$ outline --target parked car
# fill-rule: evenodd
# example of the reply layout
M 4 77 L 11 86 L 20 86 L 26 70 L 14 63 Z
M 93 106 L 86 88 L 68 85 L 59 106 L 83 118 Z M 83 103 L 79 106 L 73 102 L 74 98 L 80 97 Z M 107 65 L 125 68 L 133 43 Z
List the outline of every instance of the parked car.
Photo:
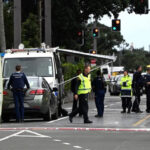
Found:
M 110 81 L 109 88 L 110 95 L 120 95 L 121 88 L 120 81 L 121 83 L 121 78 L 125 75 L 122 74 L 120 75 L 116 75 L 118 76 L 114 77 L 112 81 Z M 132 77 L 130 78 L 133 78 L 133 74 L 128 74 Z
M 41 117 L 46 121 L 48 121 L 52 119 L 57 119 L 58 117 L 58 104 L 57 97 L 53 91 L 51 89 L 49 85 L 45 79 L 41 77 L 28 77 L 29 85 L 30 83 L 30 88 L 29 90 L 25 90 L 24 95 L 24 102 L 25 114 L 25 118 L 40 117 Z M 8 121 L 13 118 L 15 118 L 15 114 L 14 107 L 15 107 L 13 99 L 13 95 L 12 91 L 7 89 L 8 80 L 4 80 L 3 102 L 2 113 L 2 117 L 3 121 Z

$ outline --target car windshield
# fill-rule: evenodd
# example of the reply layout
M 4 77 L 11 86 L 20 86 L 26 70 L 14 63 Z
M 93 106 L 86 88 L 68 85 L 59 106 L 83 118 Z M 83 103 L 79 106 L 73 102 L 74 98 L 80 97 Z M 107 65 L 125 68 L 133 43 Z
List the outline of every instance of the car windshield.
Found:
M 9 59 L 5 59 L 4 64 L 3 77 L 6 78 L 10 77 L 10 76 L 14 71 L 15 73 L 15 66 L 17 65 L 21 65 L 22 67 L 22 73 L 23 71 L 26 75 L 27 76 L 31 76 L 48 77 L 52 77 L 53 75 L 53 71 L 52 58 L 11 58 Z

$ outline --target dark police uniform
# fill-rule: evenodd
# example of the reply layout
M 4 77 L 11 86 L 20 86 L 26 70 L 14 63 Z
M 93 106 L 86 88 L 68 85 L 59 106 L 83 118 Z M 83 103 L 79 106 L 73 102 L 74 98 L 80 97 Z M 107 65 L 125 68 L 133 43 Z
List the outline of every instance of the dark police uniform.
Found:
M 144 83 L 144 79 L 141 74 L 141 72 L 136 72 L 133 77 L 133 83 L 132 81 L 133 91 L 135 95 L 135 100 L 133 104 L 132 111 L 137 113 L 142 111 L 140 109 L 139 106 L 141 101 L 141 97 L 143 93 L 142 92 L 143 87 Z
M 146 104 L 147 107 L 146 110 L 147 113 L 150 113 L 150 85 L 147 85 L 148 82 L 150 82 L 150 74 L 146 74 L 145 77 L 145 86 L 147 99 Z
M 103 77 L 102 77 L 99 76 L 95 78 L 92 83 L 93 90 L 95 93 L 95 102 L 98 114 L 98 115 L 95 116 L 98 117 L 103 117 L 104 109 L 104 99 L 106 91 L 106 83 Z
M 83 114 L 84 122 L 85 123 L 91 123 L 93 122 L 89 120 L 88 115 L 88 96 L 91 91 L 91 80 L 90 75 L 86 75 L 83 73 L 84 74 L 80 74 L 78 77 L 78 79 L 75 86 L 75 92 L 74 90 L 75 94 L 74 92 L 75 96 L 77 93 L 79 100 L 79 108 L 75 109 L 74 111 L 70 113 L 69 118 L 70 122 L 72 122 L 73 117 L 77 115 L 78 113 L 82 113 Z
M 13 94 L 15 106 L 16 118 L 17 122 L 22 121 L 23 121 L 24 117 L 24 86 L 26 85 L 29 90 L 30 87 L 28 81 L 24 73 L 18 72 L 14 73 L 10 76 L 10 79 L 8 84 L 8 88 L 9 90 L 11 85 L 13 93 Z

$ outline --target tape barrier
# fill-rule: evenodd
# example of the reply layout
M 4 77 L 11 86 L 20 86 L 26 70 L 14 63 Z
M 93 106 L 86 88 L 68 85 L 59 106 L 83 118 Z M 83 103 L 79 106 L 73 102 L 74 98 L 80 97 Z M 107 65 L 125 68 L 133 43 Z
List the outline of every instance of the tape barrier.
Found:
M 55 86 L 57 86 L 70 83 L 72 80 L 78 77 L 78 75 L 65 81 L 58 84 L 55 84 Z M 110 64 L 111 63 L 113 62 L 111 61 L 110 61 L 106 63 L 98 66 L 92 69 L 91 68 L 91 72 L 92 72 L 100 68 L 101 66 Z

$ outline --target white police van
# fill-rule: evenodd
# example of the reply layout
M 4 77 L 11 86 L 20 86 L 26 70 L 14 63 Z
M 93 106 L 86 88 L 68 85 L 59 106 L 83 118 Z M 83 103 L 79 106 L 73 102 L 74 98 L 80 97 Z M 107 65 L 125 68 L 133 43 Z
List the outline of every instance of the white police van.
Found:
M 37 76 L 39 77 L 43 77 L 46 79 L 53 91 L 57 91 L 58 92 L 59 110 L 59 114 L 61 113 L 62 107 L 62 98 L 64 91 L 63 87 L 65 86 L 62 84 L 59 84 L 64 81 L 62 71 L 60 58 L 59 53 L 64 53 L 72 55 L 76 55 L 81 56 L 95 58 L 114 61 L 116 60 L 116 56 L 108 56 L 95 54 L 91 54 L 77 51 L 73 50 L 61 49 L 59 47 L 53 48 L 46 47 L 46 45 L 42 44 L 41 48 L 24 48 L 24 44 L 20 44 L 19 49 L 12 49 L 6 50 L 6 52 L 3 58 L 3 77 L 4 81 L 9 79 L 10 75 L 15 71 L 15 66 L 17 65 L 21 65 L 22 67 L 22 71 L 28 76 L 33 77 Z

